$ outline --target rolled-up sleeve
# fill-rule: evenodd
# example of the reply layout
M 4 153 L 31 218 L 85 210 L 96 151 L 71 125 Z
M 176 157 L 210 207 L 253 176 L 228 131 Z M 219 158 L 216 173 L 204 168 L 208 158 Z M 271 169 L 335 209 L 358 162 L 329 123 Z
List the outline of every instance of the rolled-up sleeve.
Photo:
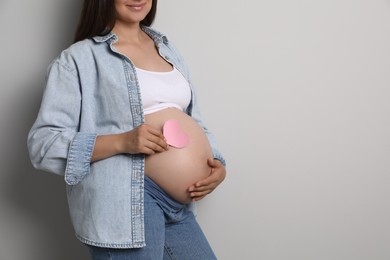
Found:
M 96 138 L 96 134 L 81 133 L 77 133 L 70 145 L 65 173 L 65 180 L 67 184 L 72 185 L 76 184 L 82 180 L 84 176 L 88 174 L 90 169 L 90 163 L 95 142 Z
M 35 168 L 60 175 L 64 176 L 66 183 L 70 185 L 74 185 L 81 181 L 85 175 L 89 173 L 90 169 L 90 163 L 96 137 L 96 133 L 85 133 L 79 131 L 82 101 L 80 82 L 76 70 L 59 59 L 58 59 L 49 66 L 47 81 L 42 100 L 40 109 L 37 118 L 28 135 L 28 148 L 31 161 Z

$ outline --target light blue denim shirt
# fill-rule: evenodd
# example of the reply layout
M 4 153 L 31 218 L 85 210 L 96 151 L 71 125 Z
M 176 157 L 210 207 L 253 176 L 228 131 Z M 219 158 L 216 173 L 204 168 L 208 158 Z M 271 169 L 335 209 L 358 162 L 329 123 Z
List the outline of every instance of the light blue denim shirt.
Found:
M 28 135 L 28 145 L 31 161 L 36 168 L 64 176 L 66 184 L 71 219 L 78 239 L 87 244 L 103 247 L 120 248 L 137 248 L 145 246 L 144 225 L 144 154 L 120 154 L 91 164 L 91 157 L 97 135 L 112 134 L 130 131 L 144 122 L 144 118 L 138 81 L 134 65 L 127 57 L 117 51 L 113 45 L 117 41 L 117 37 L 113 32 L 108 35 L 80 41 L 62 52 L 60 56 L 53 61 L 49 68 L 47 82 L 38 116 Z M 218 151 L 213 137 L 200 118 L 197 102 L 190 80 L 188 69 L 180 54 L 164 35 L 148 27 L 141 28 L 153 39 L 161 56 L 178 69 L 189 82 L 192 90 L 192 99 L 187 111 L 204 129 L 212 148 L 214 157 L 225 164 L 224 159 Z

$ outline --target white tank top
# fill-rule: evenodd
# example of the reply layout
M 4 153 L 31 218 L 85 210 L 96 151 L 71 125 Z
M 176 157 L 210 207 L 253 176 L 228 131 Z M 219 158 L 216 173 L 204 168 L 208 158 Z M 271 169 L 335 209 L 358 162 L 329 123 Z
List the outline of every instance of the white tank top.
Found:
M 166 108 L 173 107 L 177 108 L 183 111 L 185 111 L 190 103 L 191 99 L 191 92 L 190 87 L 187 81 L 179 71 L 174 67 L 172 71 L 166 72 L 159 72 L 147 71 L 142 69 L 136 68 L 136 70 L 140 87 L 141 97 L 144 113 L 145 115 L 153 113 Z

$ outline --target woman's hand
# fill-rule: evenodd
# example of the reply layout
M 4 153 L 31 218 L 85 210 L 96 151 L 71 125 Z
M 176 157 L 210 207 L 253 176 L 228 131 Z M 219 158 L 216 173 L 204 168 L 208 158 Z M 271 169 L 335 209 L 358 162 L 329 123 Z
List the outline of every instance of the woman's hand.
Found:
M 123 138 L 122 148 L 124 153 L 133 154 L 138 154 L 140 153 L 149 155 L 161 152 L 168 150 L 168 146 L 164 137 L 161 131 L 147 124 L 144 124 L 128 132 L 122 134 Z
M 144 124 L 130 131 L 124 133 L 118 134 L 106 135 L 98 136 L 96 140 L 92 156 L 91 161 L 92 162 L 104 159 L 115 155 L 124 153 L 131 154 L 137 154 L 141 153 L 150 155 L 168 150 L 168 146 L 163 135 L 161 131 L 149 125 Z
M 213 191 L 225 178 L 226 176 L 226 170 L 222 163 L 218 160 L 209 158 L 207 162 L 211 168 L 211 172 L 210 174 L 206 179 L 199 181 L 188 189 L 188 190 L 193 201 L 197 201 L 202 199 L 207 195 Z

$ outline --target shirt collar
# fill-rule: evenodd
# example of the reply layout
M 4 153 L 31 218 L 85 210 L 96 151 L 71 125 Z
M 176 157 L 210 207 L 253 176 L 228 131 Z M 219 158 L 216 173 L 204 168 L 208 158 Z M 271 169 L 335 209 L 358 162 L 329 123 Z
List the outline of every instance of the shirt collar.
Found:
M 158 44 L 161 43 L 167 44 L 168 43 L 168 39 L 166 36 L 159 32 L 146 26 L 142 25 L 141 24 L 141 29 L 152 38 L 154 42 Z M 116 41 L 118 40 L 118 36 L 113 33 L 112 31 L 107 34 L 102 36 L 97 36 L 93 37 L 93 40 L 98 43 L 106 42 L 111 41 Z
M 112 32 L 109 32 L 108 34 L 101 36 L 97 36 L 93 37 L 93 40 L 98 43 L 106 42 L 107 41 L 112 39 L 116 41 L 118 37 Z

